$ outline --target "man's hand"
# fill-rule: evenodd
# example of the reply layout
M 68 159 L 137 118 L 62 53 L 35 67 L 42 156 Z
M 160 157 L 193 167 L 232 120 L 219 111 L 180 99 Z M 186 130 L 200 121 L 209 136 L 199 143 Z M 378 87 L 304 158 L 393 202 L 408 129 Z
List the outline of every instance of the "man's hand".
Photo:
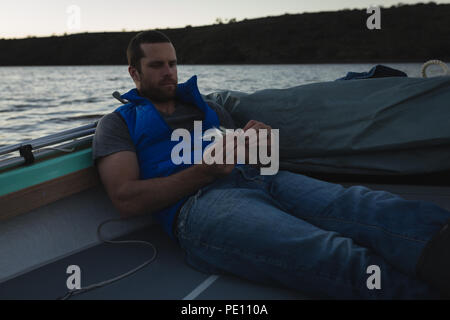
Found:
M 272 130 L 271 126 L 255 120 L 251 120 L 243 127 L 244 133 L 250 129 L 254 129 L 256 133 L 257 139 L 254 143 L 255 143 L 258 148 L 265 147 L 267 148 L 267 156 L 271 155 L 272 138 L 271 131 Z M 255 148 L 249 148 L 254 145 L 246 139 L 245 145 L 246 149 L 246 163 L 249 163 L 249 149 L 258 150 Z M 260 132 L 261 128 L 267 130 L 267 139 L 260 141 Z M 257 162 L 259 166 L 260 164 L 259 158 Z
M 210 164 L 203 162 L 197 166 L 199 171 L 206 175 L 211 176 L 215 178 L 219 178 L 227 175 L 231 173 L 234 168 L 237 161 L 237 146 L 234 142 L 233 135 L 229 134 L 230 135 L 223 136 L 212 144 L 220 144 L 222 148 L 215 148 L 218 152 L 217 156 L 214 149 L 210 155 L 217 159 L 222 159 L 222 163 L 214 163 Z M 232 148 L 234 151 L 234 159 L 230 158 Z
M 210 153 L 205 152 L 206 158 L 210 156 L 215 159 L 222 159 L 222 164 L 216 163 L 210 164 L 202 163 L 199 167 L 200 171 L 207 175 L 210 175 L 216 178 L 224 176 L 231 173 L 237 163 L 238 163 L 237 158 L 239 147 L 242 147 L 241 143 L 245 143 L 243 147 L 245 151 L 245 159 L 242 159 L 243 163 L 250 164 L 250 150 L 256 154 L 253 155 L 252 161 L 256 161 L 256 166 L 263 166 L 260 162 L 258 148 L 265 148 L 267 156 L 270 156 L 272 142 L 271 127 L 261 122 L 254 120 L 250 120 L 242 130 L 243 134 L 250 130 L 254 131 L 254 135 L 244 140 L 239 138 L 235 133 L 228 134 L 213 142 L 213 144 L 207 147 L 217 146 L 217 148 Z M 266 130 L 266 135 L 262 134 L 261 130 Z M 216 149 L 218 152 L 217 156 L 215 153 Z M 211 160 L 207 162 L 211 163 Z
M 258 146 L 261 145 L 265 145 L 267 142 L 267 145 L 270 151 L 271 141 L 271 130 L 272 130 L 271 126 L 255 120 L 250 120 L 245 126 L 243 129 L 245 133 L 248 129 L 254 129 L 256 132 L 258 139 Z M 267 130 L 267 140 L 265 141 L 259 141 L 259 136 L 260 136 L 259 132 L 262 128 Z

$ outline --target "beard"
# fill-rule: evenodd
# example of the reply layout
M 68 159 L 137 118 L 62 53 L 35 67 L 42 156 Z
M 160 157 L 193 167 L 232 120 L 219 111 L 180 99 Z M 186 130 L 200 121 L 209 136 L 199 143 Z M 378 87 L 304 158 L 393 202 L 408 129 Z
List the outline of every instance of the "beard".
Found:
M 143 82 L 139 91 L 140 95 L 144 96 L 155 102 L 166 102 L 174 99 L 176 94 L 176 89 L 177 85 L 176 80 L 170 79 L 165 79 L 156 86 Z M 163 83 L 170 83 L 175 84 L 172 86 L 164 86 Z

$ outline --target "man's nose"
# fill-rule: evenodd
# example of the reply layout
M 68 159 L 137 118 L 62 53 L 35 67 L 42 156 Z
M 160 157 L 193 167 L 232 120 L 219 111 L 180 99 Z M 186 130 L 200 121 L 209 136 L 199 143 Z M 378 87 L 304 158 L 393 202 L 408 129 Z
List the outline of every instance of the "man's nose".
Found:
M 164 64 L 163 71 L 164 75 L 171 75 L 173 72 L 173 68 L 170 68 L 172 67 L 168 64 Z

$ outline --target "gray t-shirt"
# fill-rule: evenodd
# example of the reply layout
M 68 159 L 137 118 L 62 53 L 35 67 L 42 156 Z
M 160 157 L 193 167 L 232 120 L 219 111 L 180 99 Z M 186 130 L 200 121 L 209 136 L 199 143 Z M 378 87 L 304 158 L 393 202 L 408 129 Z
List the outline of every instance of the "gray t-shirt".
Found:
M 92 145 L 92 157 L 95 162 L 98 158 L 122 151 L 129 151 L 136 152 L 134 145 L 125 122 L 119 114 L 112 112 L 102 117 L 98 122 Z M 204 120 L 204 113 L 196 106 L 177 102 L 175 106 L 175 110 L 173 114 L 169 115 L 159 112 L 162 117 L 173 130 L 180 128 L 188 129 L 189 131 L 193 130 L 194 120 Z M 208 101 L 208 105 L 217 113 L 219 120 L 221 126 L 231 129 L 237 129 L 230 114 L 220 105 L 216 103 Z

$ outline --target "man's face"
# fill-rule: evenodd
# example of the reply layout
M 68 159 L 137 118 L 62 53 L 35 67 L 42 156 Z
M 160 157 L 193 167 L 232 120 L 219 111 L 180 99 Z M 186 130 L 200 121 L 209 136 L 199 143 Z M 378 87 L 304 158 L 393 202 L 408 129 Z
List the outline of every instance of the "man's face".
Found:
M 144 57 L 140 60 L 141 66 L 141 70 L 140 74 L 136 69 L 130 67 L 130 71 L 139 91 L 140 95 L 147 97 L 156 102 L 165 102 L 174 99 L 178 81 L 177 74 L 177 62 L 175 49 L 171 43 L 145 43 L 140 45 L 144 53 Z

